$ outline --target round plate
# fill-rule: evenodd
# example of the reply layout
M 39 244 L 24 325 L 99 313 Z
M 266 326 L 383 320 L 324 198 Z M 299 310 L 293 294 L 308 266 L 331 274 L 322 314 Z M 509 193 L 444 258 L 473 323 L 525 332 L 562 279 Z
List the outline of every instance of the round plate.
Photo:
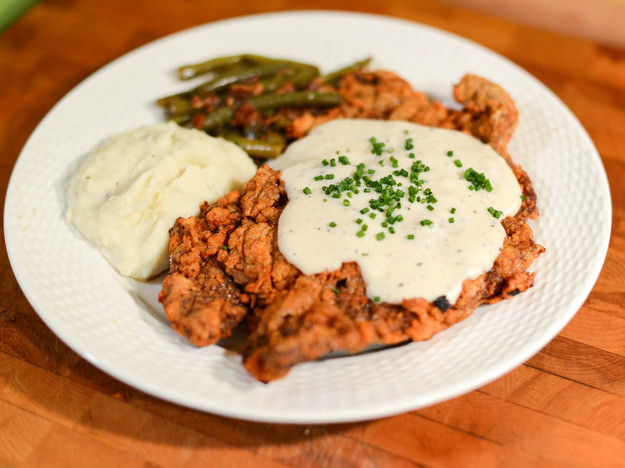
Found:
M 606 175 L 597 151 L 579 122 L 550 91 L 526 72 L 500 56 L 460 37 L 412 22 L 364 14 L 307 11 L 250 16 L 208 24 L 169 36 L 130 52 L 89 77 L 68 94 L 45 117 L 26 144 L 16 164 L 7 193 L 4 224 L 7 248 L 13 270 L 28 300 L 47 325 L 73 350 L 102 370 L 132 386 L 163 399 L 200 410 L 249 420 L 308 423 L 365 420 L 423 407 L 470 391 L 517 367 L 548 343 L 579 309 L 596 280 L 606 254 L 611 224 L 611 205 Z M 520 113 L 519 126 L 508 150 L 530 175 L 537 193 L 541 216 L 533 225 L 536 239 L 547 251 L 534 265 L 537 286 L 513 299 L 478 309 L 470 318 L 429 340 L 355 356 L 322 360 L 296 366 L 286 378 L 267 384 L 258 383 L 244 370 L 239 354 L 219 346 L 196 349 L 171 330 L 157 301 L 158 282 L 142 284 L 118 276 L 94 248 L 64 222 L 64 192 L 67 179 L 78 162 L 103 139 L 119 131 L 163 120 L 154 99 L 190 87 L 175 80 L 174 69 L 183 64 L 244 51 L 317 63 L 324 73 L 370 56 L 375 60 L 371 67 L 394 70 L 418 89 L 451 106 L 451 87 L 466 73 L 475 73 L 502 85 L 517 103 Z

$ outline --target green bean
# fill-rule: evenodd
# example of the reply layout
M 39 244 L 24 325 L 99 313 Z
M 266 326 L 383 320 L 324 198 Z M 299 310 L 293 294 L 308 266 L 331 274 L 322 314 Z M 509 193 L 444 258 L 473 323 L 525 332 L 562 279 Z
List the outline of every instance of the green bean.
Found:
M 235 143 L 248 153 L 249 156 L 264 159 L 270 159 L 278 157 L 283 151 L 285 145 L 282 141 L 278 143 L 246 138 L 241 136 L 227 135 L 224 138 Z
M 181 97 L 171 97 L 163 107 L 165 107 L 167 112 L 170 116 L 177 116 L 182 115 L 189 114 L 191 110 L 191 104 L 188 98 Z
M 297 89 L 304 88 L 320 73 L 317 67 L 304 65 L 302 67 L 289 69 L 295 73 L 288 74 L 287 72 L 277 74 L 276 76 L 261 81 L 266 92 L 274 91 L 289 82 L 292 82 Z
M 183 115 L 178 115 L 172 116 L 167 120 L 174 122 L 179 125 L 185 127 L 191 127 L 190 116 L 189 114 L 181 114 Z
M 187 80 L 211 72 L 239 64 L 258 65 L 279 62 L 293 67 L 308 66 L 308 64 L 282 59 L 275 59 L 263 56 L 252 54 L 242 54 L 231 56 L 219 57 L 195 64 L 181 66 L 177 70 L 178 77 L 182 80 Z
M 222 126 L 229 122 L 232 118 L 234 114 L 233 110 L 227 107 L 220 107 L 209 113 L 205 115 L 205 117 L 203 125 L 203 129 L 206 131 Z
M 352 72 L 357 70 L 361 70 L 367 67 L 371 60 L 371 58 L 367 58 L 364 60 L 360 61 L 348 66 L 327 74 L 320 78 L 322 82 L 327 83 L 331 83 L 336 81 L 346 75 Z
M 258 110 L 268 110 L 282 107 L 297 106 L 312 106 L 325 107 L 338 105 L 341 101 L 341 97 L 335 93 L 325 93 L 302 91 L 294 92 L 275 94 L 266 94 L 250 98 L 248 102 Z
M 233 84 L 257 77 L 261 77 L 273 75 L 285 67 L 280 64 L 272 64 L 270 65 L 264 65 L 253 67 L 237 67 L 229 70 L 223 74 L 216 77 L 188 91 L 164 97 L 157 100 L 157 106 L 168 108 L 171 104 L 171 102 L 180 99 L 188 99 L 195 94 L 207 94 L 221 90 Z
M 187 99 L 194 94 L 208 94 L 212 92 L 217 92 L 233 84 L 243 82 L 252 78 L 261 78 L 274 75 L 287 68 L 292 68 L 296 65 L 306 70 L 299 74 L 297 73 L 298 69 L 294 68 L 298 79 L 305 78 L 318 72 L 317 68 L 306 65 L 299 64 L 289 61 L 276 61 L 267 64 L 250 67 L 239 67 L 228 71 L 196 87 L 189 91 L 161 98 L 157 100 L 157 104 L 161 107 L 169 107 L 172 101 L 180 99 Z
M 215 92 L 223 89 L 232 84 L 243 82 L 252 78 L 260 78 L 273 75 L 285 68 L 285 64 L 276 62 L 274 63 L 247 68 L 237 69 L 229 73 L 224 74 L 206 82 L 193 89 L 194 92 L 200 94 L 207 94 L 211 92 Z
M 256 56 L 246 55 L 242 55 L 228 56 L 215 58 L 199 63 L 178 67 L 177 72 L 178 78 L 182 80 L 188 80 L 209 72 L 225 68 L 248 61 L 254 64 L 262 63 L 262 61 L 255 60 Z

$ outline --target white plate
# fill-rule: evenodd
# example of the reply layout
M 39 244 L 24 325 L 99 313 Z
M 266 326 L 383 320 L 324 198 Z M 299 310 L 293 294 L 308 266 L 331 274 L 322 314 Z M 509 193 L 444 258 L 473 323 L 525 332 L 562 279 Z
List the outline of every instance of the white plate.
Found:
M 601 269 L 609 240 L 611 213 L 609 189 L 602 162 L 589 137 L 570 111 L 536 79 L 497 54 L 459 37 L 415 23 L 378 16 L 333 12 L 292 12 L 245 17 L 213 23 L 166 37 L 125 55 L 86 79 L 54 107 L 29 139 L 14 168 L 7 195 L 4 221 L 7 250 L 16 276 L 26 296 L 41 318 L 64 342 L 91 363 L 125 383 L 166 400 L 205 411 L 246 419 L 277 422 L 333 422 L 371 419 L 430 405 L 475 389 L 518 366 L 547 344 L 575 314 L 589 293 Z M 173 71 L 181 64 L 245 51 L 314 62 L 325 72 L 372 55 L 375 67 L 397 71 L 417 88 L 450 105 L 452 85 L 468 72 L 479 74 L 502 85 L 512 95 L 520 111 L 520 124 L 508 150 L 532 177 L 542 216 L 533 224 L 537 241 L 546 247 L 546 253 L 535 263 L 536 287 L 512 300 L 478 309 L 472 317 L 427 341 L 356 356 L 297 365 L 285 379 L 266 385 L 255 381 L 244 369 L 237 354 L 218 346 L 195 349 L 170 329 L 157 302 L 158 284 L 141 285 L 118 276 L 89 244 L 65 224 L 63 217 L 65 180 L 78 160 L 105 138 L 121 130 L 163 120 L 153 101 L 188 86 L 177 82 Z

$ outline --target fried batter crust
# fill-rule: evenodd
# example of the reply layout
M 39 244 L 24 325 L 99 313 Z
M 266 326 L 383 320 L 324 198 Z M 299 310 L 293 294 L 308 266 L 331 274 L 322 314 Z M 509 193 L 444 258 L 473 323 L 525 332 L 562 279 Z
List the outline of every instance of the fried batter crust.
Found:
M 511 297 L 533 286 L 534 276 L 526 270 L 545 249 L 533 241 L 533 233 L 526 220 L 537 216 L 536 197 L 526 173 L 510 159 L 505 149 L 516 125 L 517 113 L 513 102 L 501 88 L 479 77 L 467 74 L 454 89 L 454 97 L 465 106 L 461 111 L 447 110 L 439 103 L 432 102 L 422 93 L 413 91 L 407 83 L 396 75 L 384 71 L 372 73 L 357 72 L 343 79 L 340 90 L 345 104 L 323 116 L 311 117 L 294 124 L 292 131 L 305 132 L 324 121 L 337 117 L 394 118 L 465 131 L 491 144 L 510 164 L 522 188 L 525 198 L 519 213 L 502 221 L 508 235 L 492 269 L 475 279 L 465 281 L 459 299 L 452 306 L 443 298 L 431 303 L 421 298 L 405 299 L 401 305 L 374 304 L 365 295 L 365 285 L 357 263 L 346 263 L 336 271 L 306 276 L 286 261 L 278 249 L 277 236 L 278 218 L 288 200 L 279 173 L 263 165 L 240 193 L 233 192 L 211 205 L 203 203 L 199 218 L 178 219 L 170 233 L 170 270 L 159 297 L 174 328 L 197 346 L 212 344 L 229 334 L 247 313 L 249 336 L 242 351 L 245 368 L 260 381 L 267 382 L 284 377 L 296 363 L 316 359 L 331 351 L 345 350 L 353 354 L 373 344 L 395 344 L 410 340 L 423 340 L 469 316 L 477 306 Z

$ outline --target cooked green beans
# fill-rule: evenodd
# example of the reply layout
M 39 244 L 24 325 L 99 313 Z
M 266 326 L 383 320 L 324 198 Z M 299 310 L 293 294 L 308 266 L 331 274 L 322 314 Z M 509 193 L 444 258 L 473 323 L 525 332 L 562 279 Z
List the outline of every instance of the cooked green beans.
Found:
M 258 110 L 270 110 L 283 107 L 300 106 L 309 106 L 324 107 L 338 105 L 341 100 L 339 95 L 334 93 L 298 92 L 290 92 L 292 93 L 268 94 L 259 96 L 249 99 L 247 102 Z M 228 107 L 220 107 L 205 115 L 204 121 L 202 126 L 204 130 L 211 130 L 225 125 L 234 117 L 234 110 Z
M 249 139 L 241 136 L 231 135 L 225 135 L 224 138 L 235 143 L 248 153 L 249 156 L 264 159 L 270 159 L 278 157 L 282 152 L 285 146 L 285 143 L 277 143 L 255 139 Z
M 317 106 L 321 107 L 334 106 L 340 104 L 341 100 L 340 96 L 335 93 L 323 93 L 302 91 L 300 92 L 294 92 L 275 94 L 267 94 L 251 98 L 247 101 L 258 110 L 265 110 L 274 109 L 282 107 L 299 106 Z
M 348 74 L 358 70 L 362 70 L 368 66 L 372 58 L 367 58 L 364 60 L 360 61 L 348 66 L 327 74 L 320 78 L 322 82 L 327 83 L 332 83 L 343 77 Z
M 227 107 L 221 107 L 205 115 L 203 125 L 203 129 L 207 131 L 219 127 L 221 127 L 228 123 L 232 118 L 234 114 L 233 110 Z
M 311 64 L 284 59 L 278 59 L 252 54 L 241 54 L 214 58 L 200 63 L 181 66 L 177 70 L 179 79 L 186 80 L 205 75 L 204 82 L 183 92 L 158 99 L 157 104 L 162 108 L 169 119 L 183 126 L 201 129 L 214 136 L 221 136 L 240 145 L 251 156 L 258 158 L 276 158 L 288 143 L 286 136 L 301 134 L 311 116 L 324 115 L 323 108 L 341 105 L 341 96 L 335 91 L 340 80 L 347 74 L 367 67 L 370 59 L 363 60 L 320 77 L 319 68 Z M 300 117 L 306 117 L 302 122 L 296 122 Z
M 220 57 L 208 60 L 200 63 L 182 66 L 178 68 L 177 72 L 179 79 L 184 80 L 191 79 L 204 74 L 241 64 L 256 65 L 280 62 L 286 66 L 295 67 L 308 66 L 310 65 L 290 60 L 278 59 L 274 59 L 263 56 L 251 54 L 241 54 L 232 56 Z
M 261 78 L 275 75 L 279 72 L 287 67 L 283 62 L 275 62 L 248 68 L 236 69 L 228 73 L 225 73 L 193 89 L 193 91 L 199 94 L 205 94 L 221 90 L 232 84 L 239 83 L 255 78 Z

